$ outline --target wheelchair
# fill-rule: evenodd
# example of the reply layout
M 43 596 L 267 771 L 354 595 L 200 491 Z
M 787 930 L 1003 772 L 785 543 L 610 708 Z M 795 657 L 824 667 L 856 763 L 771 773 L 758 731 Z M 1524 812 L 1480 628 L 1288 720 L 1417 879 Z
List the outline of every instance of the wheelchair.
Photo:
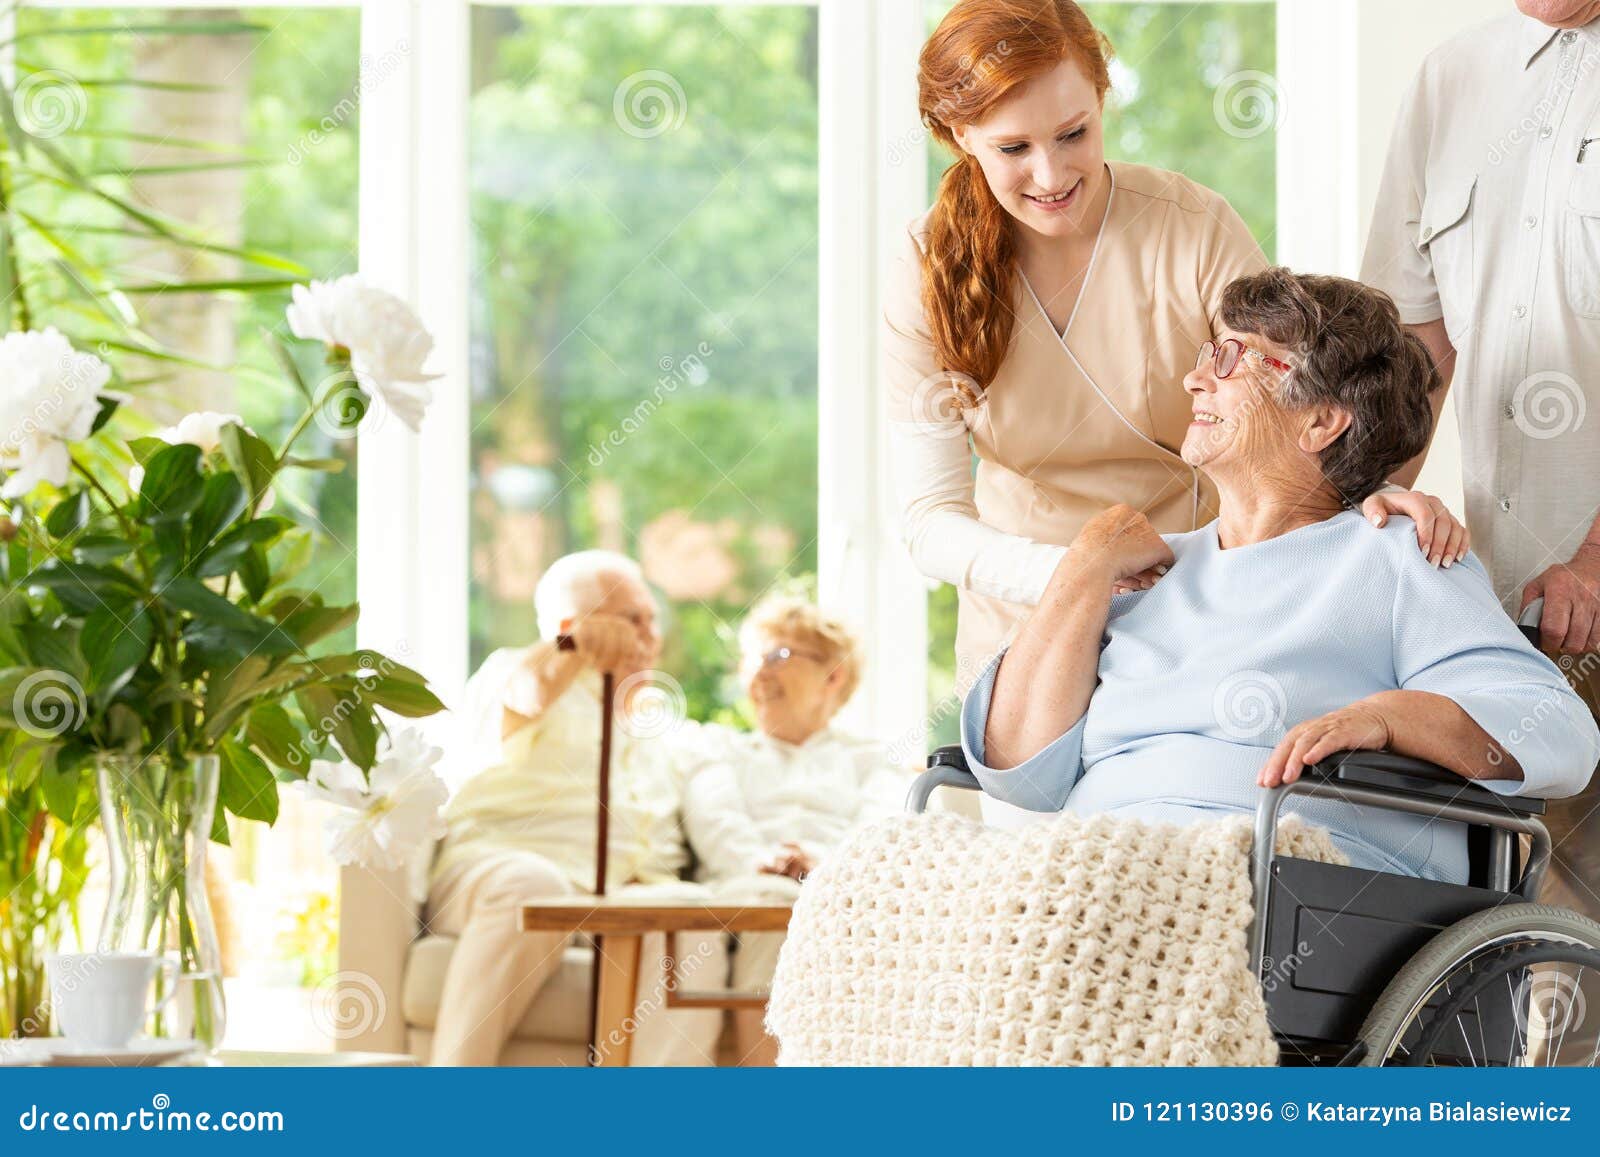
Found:
M 1385 752 L 1359 751 L 1334 754 L 1289 783 L 1263 790 L 1255 817 L 1251 862 L 1255 915 L 1248 944 L 1283 1065 L 1521 1067 L 1525 1066 L 1598 1067 L 1600 1059 L 1600 924 L 1572 911 L 1534 902 L 1552 852 L 1541 799 L 1499 796 L 1431 763 Z M 1284 802 L 1297 793 L 1467 824 L 1470 880 L 1463 885 L 1276 855 L 1276 829 Z M 937 787 L 982 791 L 959 746 L 935 749 L 910 791 L 906 810 L 921 813 Z M 1537 644 L 1538 603 L 1523 614 L 1522 631 Z

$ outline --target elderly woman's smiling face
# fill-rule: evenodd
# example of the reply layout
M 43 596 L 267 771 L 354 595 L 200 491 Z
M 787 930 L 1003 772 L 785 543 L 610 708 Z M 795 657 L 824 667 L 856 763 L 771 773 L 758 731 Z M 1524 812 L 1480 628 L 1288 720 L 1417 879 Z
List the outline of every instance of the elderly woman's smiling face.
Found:
M 1290 355 L 1259 336 L 1223 329 L 1215 341 L 1203 346 L 1195 368 L 1186 375 L 1182 384 L 1191 397 L 1193 416 L 1180 451 L 1184 461 L 1213 475 L 1220 469 L 1228 472 L 1269 470 L 1276 466 L 1290 466 L 1306 456 L 1299 443 L 1299 425 L 1282 403 L 1285 384 L 1294 364 Z

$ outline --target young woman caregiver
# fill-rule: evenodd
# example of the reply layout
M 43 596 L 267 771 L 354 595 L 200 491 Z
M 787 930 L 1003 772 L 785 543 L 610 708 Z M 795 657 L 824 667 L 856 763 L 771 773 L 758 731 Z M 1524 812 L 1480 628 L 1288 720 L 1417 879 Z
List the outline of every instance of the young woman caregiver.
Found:
M 920 53 L 919 98 L 923 122 L 958 158 L 942 179 L 935 206 L 911 225 L 886 287 L 885 364 L 896 478 L 912 557 L 923 574 L 958 586 L 957 681 L 963 692 L 1046 587 L 1064 550 L 1087 520 L 1117 502 L 1135 507 L 1162 533 L 1193 530 L 1215 518 L 1214 491 L 1178 454 L 1194 414 L 1181 380 L 1196 365 L 1197 349 L 1217 335 L 1222 291 L 1231 281 L 1267 265 L 1245 224 L 1221 196 L 1176 173 L 1104 159 L 1102 121 L 1110 46 L 1078 6 L 1068 0 L 961 0 L 946 17 Z M 1435 564 L 1449 565 L 1467 553 L 1468 535 L 1437 499 L 1394 489 L 1368 498 L 1361 509 L 1381 526 L 1391 512 L 1414 518 L 1421 548 Z M 968 438 L 979 459 L 974 480 Z

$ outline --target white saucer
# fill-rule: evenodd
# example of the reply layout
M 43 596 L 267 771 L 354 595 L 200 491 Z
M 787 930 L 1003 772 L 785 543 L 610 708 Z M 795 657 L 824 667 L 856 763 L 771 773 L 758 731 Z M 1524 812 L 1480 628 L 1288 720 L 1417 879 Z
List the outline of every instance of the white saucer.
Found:
M 50 1038 L 45 1042 L 49 1047 L 49 1063 L 57 1066 L 76 1067 L 146 1067 L 164 1064 L 181 1058 L 198 1048 L 194 1041 L 139 1037 L 121 1049 L 109 1049 L 76 1044 L 62 1038 Z
M 52 1057 L 51 1042 L 45 1039 L 31 1038 L 13 1039 L 0 1037 L 0 1067 L 45 1065 L 49 1063 Z

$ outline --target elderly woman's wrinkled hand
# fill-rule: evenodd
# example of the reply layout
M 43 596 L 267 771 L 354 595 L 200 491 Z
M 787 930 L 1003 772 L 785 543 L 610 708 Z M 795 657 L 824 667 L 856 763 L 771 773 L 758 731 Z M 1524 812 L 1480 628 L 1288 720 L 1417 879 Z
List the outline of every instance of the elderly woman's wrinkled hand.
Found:
M 1144 514 L 1124 504 L 1116 504 L 1086 522 L 1074 541 L 1068 555 L 1076 565 L 1091 565 L 1103 568 L 1115 590 L 1147 588 L 1175 560 L 1172 550 L 1155 530 Z
M 1352 750 L 1382 750 L 1390 745 L 1393 738 L 1389 721 L 1376 705 L 1364 700 L 1301 723 L 1290 729 L 1273 750 L 1258 773 L 1258 785 L 1269 788 L 1296 781 L 1306 768 L 1337 752 Z
M 1380 528 L 1386 524 L 1389 514 L 1402 514 L 1414 520 L 1419 547 L 1433 565 L 1449 567 L 1463 558 L 1470 548 L 1470 535 L 1466 527 L 1456 519 L 1441 499 L 1422 492 L 1413 491 L 1380 491 L 1370 496 L 1362 503 L 1362 512 L 1374 525 Z

